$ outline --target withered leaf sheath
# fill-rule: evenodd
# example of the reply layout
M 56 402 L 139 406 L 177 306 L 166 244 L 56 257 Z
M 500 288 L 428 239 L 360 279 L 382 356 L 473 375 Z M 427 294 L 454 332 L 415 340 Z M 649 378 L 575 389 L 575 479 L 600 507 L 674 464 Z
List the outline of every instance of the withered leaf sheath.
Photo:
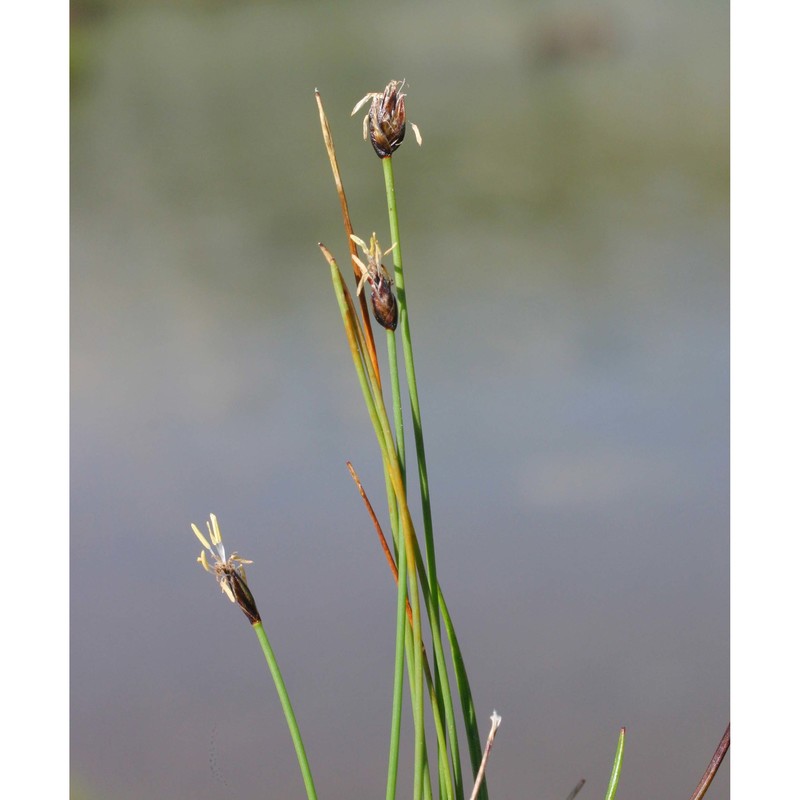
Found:
M 229 566 L 225 570 L 221 580 L 226 582 L 231 589 L 236 602 L 252 624 L 262 621 L 256 606 L 254 598 L 242 574 L 235 567 Z
M 406 126 L 405 105 L 405 96 L 399 92 L 402 83 L 391 81 L 382 94 L 376 94 L 373 98 L 368 117 L 368 131 L 370 140 L 377 155 L 381 158 L 389 157 L 396 151 L 404 139 Z

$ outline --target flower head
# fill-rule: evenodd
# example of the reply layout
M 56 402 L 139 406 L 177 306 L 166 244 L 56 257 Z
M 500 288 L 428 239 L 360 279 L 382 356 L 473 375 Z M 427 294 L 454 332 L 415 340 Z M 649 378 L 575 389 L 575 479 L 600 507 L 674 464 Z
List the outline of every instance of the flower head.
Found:
M 352 112 L 351 117 L 370 100 L 370 109 L 364 119 L 363 128 L 365 141 L 369 137 L 376 154 L 381 158 L 389 157 L 398 149 L 404 138 L 406 122 L 405 107 L 405 94 L 400 93 L 405 83 L 392 80 L 382 93 L 369 93 L 357 103 Z M 418 128 L 414 123 L 410 123 L 418 143 L 422 145 L 422 138 Z
M 368 248 L 363 240 L 352 234 L 351 239 L 359 246 L 367 257 L 368 261 L 366 266 L 356 255 L 352 256 L 353 261 L 362 273 L 357 289 L 357 294 L 361 294 L 365 282 L 370 283 L 373 310 L 376 321 L 385 328 L 391 330 L 396 330 L 398 316 L 397 303 L 391 288 L 393 282 L 385 266 L 381 263 L 382 257 L 392 251 L 396 245 L 392 245 L 386 252 L 382 253 L 375 233 L 373 233 Z
M 232 603 L 237 603 L 253 624 L 261 620 L 253 597 L 247 584 L 244 565 L 254 563 L 250 560 L 243 559 L 235 552 L 227 558 L 222 540 L 217 517 L 210 513 L 210 519 L 206 524 L 209 535 L 208 539 L 194 523 L 190 524 L 192 529 L 204 548 L 197 560 L 207 572 L 213 573 L 222 590 Z M 205 551 L 210 552 L 213 559 L 210 563 Z

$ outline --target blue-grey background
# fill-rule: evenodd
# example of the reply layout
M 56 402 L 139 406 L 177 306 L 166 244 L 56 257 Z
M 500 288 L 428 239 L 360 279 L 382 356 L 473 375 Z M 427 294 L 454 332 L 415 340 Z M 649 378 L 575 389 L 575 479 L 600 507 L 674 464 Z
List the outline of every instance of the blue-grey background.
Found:
M 585 776 L 584 797 L 602 797 L 620 725 L 630 733 L 619 797 L 688 798 L 728 722 L 728 377 L 728 4 L 626 0 L 603 2 L 322 3 L 74 2 L 72 16 L 72 382 L 71 749 L 74 798 L 302 797 L 303 789 L 287 730 L 258 646 L 244 619 L 193 561 L 200 549 L 188 526 L 216 512 L 227 544 L 255 561 L 248 574 L 291 693 L 321 797 L 377 797 L 384 793 L 394 635 L 394 592 L 383 557 L 344 463 L 353 461 L 384 520 L 383 481 L 376 442 L 363 407 L 318 240 L 347 262 L 339 210 L 312 94 L 318 86 L 327 106 L 357 232 L 389 244 L 381 166 L 349 112 L 358 99 L 396 77 L 408 80 L 407 112 L 425 136 L 421 150 L 410 136 L 395 158 L 407 285 L 431 481 L 440 577 L 461 641 L 483 730 L 494 707 L 504 719 L 488 772 L 492 798 L 558 799 Z M 728 796 L 726 763 L 708 797 Z M 411 752 L 405 747 L 402 789 L 407 794 Z

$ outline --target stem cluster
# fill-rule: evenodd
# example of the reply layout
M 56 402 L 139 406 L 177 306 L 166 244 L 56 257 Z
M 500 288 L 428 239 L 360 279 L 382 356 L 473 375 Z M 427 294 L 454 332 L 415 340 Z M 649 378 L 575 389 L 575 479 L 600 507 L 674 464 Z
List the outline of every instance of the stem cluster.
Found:
M 330 267 L 331 278 L 364 402 L 375 432 L 383 462 L 391 537 L 396 561 L 397 599 L 395 664 L 386 797 L 391 800 L 395 797 L 399 754 L 404 680 L 407 667 L 414 729 L 414 800 L 433 796 L 436 781 L 439 796 L 451 800 L 465 800 L 457 721 L 441 628 L 443 621 L 455 677 L 474 778 L 478 776 L 481 759 L 481 747 L 474 706 L 455 630 L 444 601 L 437 574 L 430 495 L 421 416 L 414 361 L 392 159 L 391 153 L 379 153 L 386 191 L 397 302 L 397 325 L 386 329 L 386 366 L 391 386 L 391 415 L 386 408 L 368 316 L 356 313 L 356 305 L 333 255 L 323 244 L 319 245 Z M 424 536 L 424 556 L 409 507 L 407 493 L 407 465 L 398 335 L 400 339 L 412 423 Z M 329 125 L 317 92 L 321 126 L 343 212 L 346 237 L 352 241 L 352 227 Z M 388 109 L 404 113 L 403 95 L 386 104 L 374 99 L 368 120 L 370 136 L 375 123 L 390 127 L 393 121 L 379 116 Z M 426 713 L 430 714 L 435 734 L 435 755 L 426 738 Z M 431 661 L 423 642 L 423 626 L 429 631 L 432 648 Z M 489 798 L 484 781 L 478 789 L 483 800 Z M 368 504 L 375 526 L 384 538 L 372 507 Z M 398 92 L 398 84 L 391 83 L 386 92 Z

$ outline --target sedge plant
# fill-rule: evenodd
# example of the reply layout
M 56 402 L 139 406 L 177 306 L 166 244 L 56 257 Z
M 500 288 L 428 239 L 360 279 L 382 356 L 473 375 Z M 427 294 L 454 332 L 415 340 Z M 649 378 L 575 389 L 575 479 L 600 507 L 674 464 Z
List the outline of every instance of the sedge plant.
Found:
M 389 416 L 383 409 L 383 395 L 379 371 L 372 366 L 369 329 L 362 310 L 363 331 L 354 310 L 355 306 L 331 253 L 321 245 L 329 262 L 335 290 L 368 411 L 373 408 L 380 423 L 373 422 L 383 457 L 386 476 L 399 469 L 402 496 L 392 478 L 386 480 L 390 526 L 400 568 L 405 560 L 409 585 L 398 579 L 395 673 L 387 787 L 387 800 L 394 798 L 402 699 L 403 661 L 401 653 L 405 649 L 409 667 L 412 708 L 415 727 L 415 800 L 429 790 L 422 784 L 426 761 L 423 707 L 420 616 L 414 609 L 421 590 L 433 649 L 431 711 L 437 736 L 437 761 L 441 795 L 454 800 L 464 800 L 464 789 L 456 718 L 440 625 L 443 617 L 463 714 L 474 779 L 480 766 L 481 746 L 470 688 L 452 621 L 446 609 L 437 574 L 430 495 L 420 407 L 414 363 L 392 157 L 403 141 L 406 132 L 405 99 L 402 82 L 391 81 L 383 92 L 368 93 L 353 109 L 354 115 L 364 104 L 370 104 L 362 129 L 381 162 L 386 194 L 391 246 L 383 252 L 374 232 L 368 243 L 354 235 L 330 129 L 318 91 L 317 100 L 323 134 L 343 212 L 345 228 L 357 283 L 356 294 L 363 302 L 365 286 L 369 285 L 375 321 L 386 330 L 387 362 L 391 388 L 393 432 L 388 423 Z M 401 396 L 397 336 L 399 332 L 413 429 L 424 534 L 424 560 L 415 533 L 409 538 L 405 484 L 407 478 L 403 404 Z M 412 614 L 410 642 L 405 629 L 404 607 L 410 595 Z M 392 252 L 393 279 L 381 260 Z M 359 247 L 367 263 L 351 251 L 353 242 Z M 488 797 L 485 782 L 480 789 L 482 799 Z M 421 144 L 419 129 L 412 124 L 417 141 Z
M 465 735 L 472 774 L 471 800 L 489 800 L 484 770 L 501 720 L 494 711 L 486 744 L 482 749 L 470 684 L 453 622 L 438 580 L 431 499 L 404 270 L 393 156 L 405 138 L 406 127 L 404 82 L 390 81 L 383 92 L 368 93 L 353 109 L 353 114 L 368 103 L 362 131 L 380 161 L 385 190 L 390 236 L 389 246 L 383 250 L 374 232 L 366 241 L 354 232 L 330 127 L 319 92 L 315 93 L 322 133 L 340 203 L 355 292 L 355 300 L 332 252 L 320 242 L 319 247 L 327 263 L 348 346 L 367 413 L 376 436 L 382 460 L 390 535 L 388 542 L 377 514 L 353 465 L 346 462 L 380 542 L 396 585 L 395 648 L 386 786 L 386 800 L 394 800 L 397 789 L 404 689 L 407 675 L 414 733 L 413 800 L 462 800 L 466 798 L 459 743 L 459 727 Z M 316 791 L 294 711 L 245 574 L 244 564 L 253 563 L 234 554 L 226 558 L 217 519 L 212 513 L 206 537 L 195 524 L 191 527 L 203 546 L 198 562 L 214 575 L 223 593 L 245 613 L 257 636 L 282 705 L 309 800 L 316 800 Z M 408 476 L 404 413 L 410 410 L 416 478 L 420 496 L 424 549 L 420 545 L 408 500 Z M 368 288 L 374 321 L 385 330 L 386 350 L 385 374 L 389 375 L 390 412 L 385 402 L 380 363 L 367 302 Z M 615 800 L 625 746 L 625 730 L 621 729 L 605 799 Z M 728 747 L 728 730 L 692 799 L 701 799 Z M 462 717 L 459 726 L 448 670 L 452 667 Z M 401 389 L 400 354 L 408 393 L 405 403 Z M 433 741 L 426 739 L 426 719 L 433 720 Z M 584 785 L 582 779 L 568 796 L 572 800 Z M 419 145 L 422 141 L 418 127 L 409 122 Z M 382 262 L 391 253 L 393 272 Z M 424 628 L 433 650 L 425 648 Z
M 316 790 L 299 728 L 289 696 L 273 650 L 270 644 L 253 596 L 247 581 L 244 564 L 252 564 L 251 560 L 241 558 L 235 551 L 227 558 L 217 517 L 212 513 L 206 524 L 208 535 L 207 538 L 194 523 L 190 526 L 203 546 L 198 561 L 206 571 L 214 575 L 222 591 L 231 601 L 239 606 L 249 621 L 259 642 L 268 665 L 290 732 L 307 794 L 308 800 L 317 800 Z M 207 552 L 211 554 L 212 560 L 209 564 Z

